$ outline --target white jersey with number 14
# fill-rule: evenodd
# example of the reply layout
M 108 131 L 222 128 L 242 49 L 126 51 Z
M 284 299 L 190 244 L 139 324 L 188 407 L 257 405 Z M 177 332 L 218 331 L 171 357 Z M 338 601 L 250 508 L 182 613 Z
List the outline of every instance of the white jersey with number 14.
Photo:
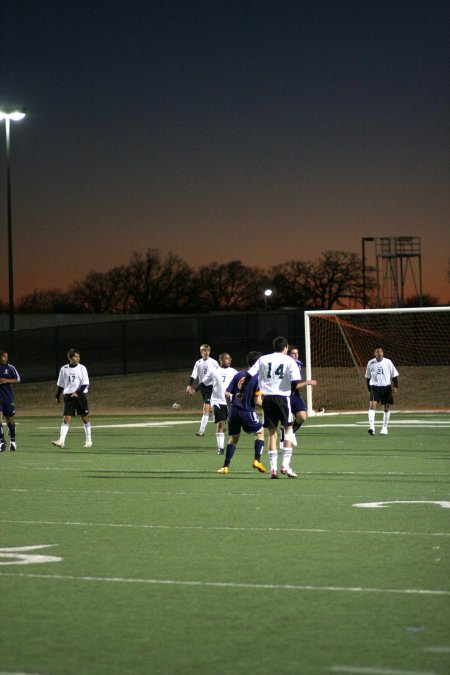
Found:
M 248 370 L 248 374 L 252 376 L 258 374 L 259 387 L 263 395 L 291 396 L 291 381 L 301 381 L 301 376 L 299 368 L 295 360 L 291 357 L 281 352 L 275 352 L 270 354 L 260 357 L 256 363 Z

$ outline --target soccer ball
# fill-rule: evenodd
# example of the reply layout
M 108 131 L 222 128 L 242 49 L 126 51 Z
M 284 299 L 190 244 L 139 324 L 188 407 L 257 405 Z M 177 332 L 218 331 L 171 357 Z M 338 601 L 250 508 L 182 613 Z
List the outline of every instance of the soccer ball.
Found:
M 179 403 L 175 402 L 174 404 L 173 402 L 173 409 L 177 410 L 181 408 L 181 405 Z

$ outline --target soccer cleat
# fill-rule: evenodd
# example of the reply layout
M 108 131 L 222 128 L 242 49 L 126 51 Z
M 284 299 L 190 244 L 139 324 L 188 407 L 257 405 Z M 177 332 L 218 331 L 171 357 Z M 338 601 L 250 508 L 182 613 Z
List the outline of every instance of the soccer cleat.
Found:
M 0 444 L 0 452 L 2 452 L 6 451 L 6 444 L 2 441 Z
M 271 473 L 271 478 L 274 479 L 278 479 L 278 472 L 276 470 L 272 470 Z
M 225 452 L 224 449 L 218 449 L 217 454 L 220 455 L 224 455 Z
M 368 430 L 369 435 L 374 435 L 375 431 L 373 427 L 370 427 Z
M 293 471 L 291 467 L 286 468 L 282 467 L 281 466 L 280 472 L 290 478 L 296 478 L 297 476 L 297 474 Z
M 196 431 L 196 436 L 203 437 L 205 435 L 203 431 L 198 431 L 197 433 Z
M 9 451 L 16 451 L 17 449 L 16 441 L 10 441 Z
M 258 470 L 261 473 L 265 473 L 268 471 L 267 470 L 264 466 L 259 460 L 255 459 L 254 458 L 252 465 L 253 468 Z
M 86 441 L 84 445 L 85 448 L 89 448 L 92 447 L 92 441 L 90 440 L 88 441 Z
M 218 469 L 217 472 L 223 474 L 228 474 L 229 472 L 229 467 L 225 467 L 225 466 Z
M 388 428 L 385 426 L 384 425 L 380 431 L 380 435 L 388 435 Z
M 52 445 L 62 449 L 65 447 L 64 443 L 60 440 L 56 440 L 58 441 L 52 441 Z

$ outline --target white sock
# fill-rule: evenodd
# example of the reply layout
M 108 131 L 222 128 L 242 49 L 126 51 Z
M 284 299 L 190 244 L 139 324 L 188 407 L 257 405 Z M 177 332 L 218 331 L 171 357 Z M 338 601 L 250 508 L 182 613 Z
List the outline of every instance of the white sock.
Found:
M 208 424 L 209 414 L 203 414 L 201 419 L 200 430 L 202 432 L 204 432 L 206 428 L 207 422 Z
M 224 432 L 217 432 L 216 434 L 217 446 L 219 450 L 223 450 L 224 448 L 224 440 L 225 436 Z
M 290 463 L 292 456 L 292 448 L 285 448 L 283 452 L 282 466 L 287 469 L 290 465 Z
M 60 433 L 60 440 L 63 444 L 64 443 L 69 430 L 69 425 L 68 425 L 63 422 L 61 426 Z
M 372 409 L 369 409 L 368 413 L 369 425 L 370 427 L 374 427 L 375 425 L 375 413 L 376 411 Z
M 387 428 L 388 426 L 390 415 L 390 411 L 385 411 L 383 417 L 383 426 Z
M 268 451 L 268 455 L 270 462 L 271 470 L 276 471 L 277 471 L 277 463 L 278 451 L 276 450 L 274 451 Z
M 91 440 L 91 425 L 89 421 L 88 423 L 87 423 L 83 425 L 84 427 L 86 437 L 86 441 L 90 442 Z

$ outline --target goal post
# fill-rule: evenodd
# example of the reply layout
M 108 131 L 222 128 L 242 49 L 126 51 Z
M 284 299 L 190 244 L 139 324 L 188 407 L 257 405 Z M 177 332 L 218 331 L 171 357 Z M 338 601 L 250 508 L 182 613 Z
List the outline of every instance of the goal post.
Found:
M 307 409 L 310 416 L 319 406 L 329 412 L 365 411 L 368 407 L 368 396 L 365 374 L 367 362 L 373 357 L 375 347 L 382 346 L 386 357 L 391 359 L 399 372 L 399 391 L 394 400 L 396 410 L 450 411 L 450 306 L 439 307 L 350 310 L 317 310 L 305 311 L 305 357 L 306 379 L 317 379 L 317 386 L 307 386 Z

